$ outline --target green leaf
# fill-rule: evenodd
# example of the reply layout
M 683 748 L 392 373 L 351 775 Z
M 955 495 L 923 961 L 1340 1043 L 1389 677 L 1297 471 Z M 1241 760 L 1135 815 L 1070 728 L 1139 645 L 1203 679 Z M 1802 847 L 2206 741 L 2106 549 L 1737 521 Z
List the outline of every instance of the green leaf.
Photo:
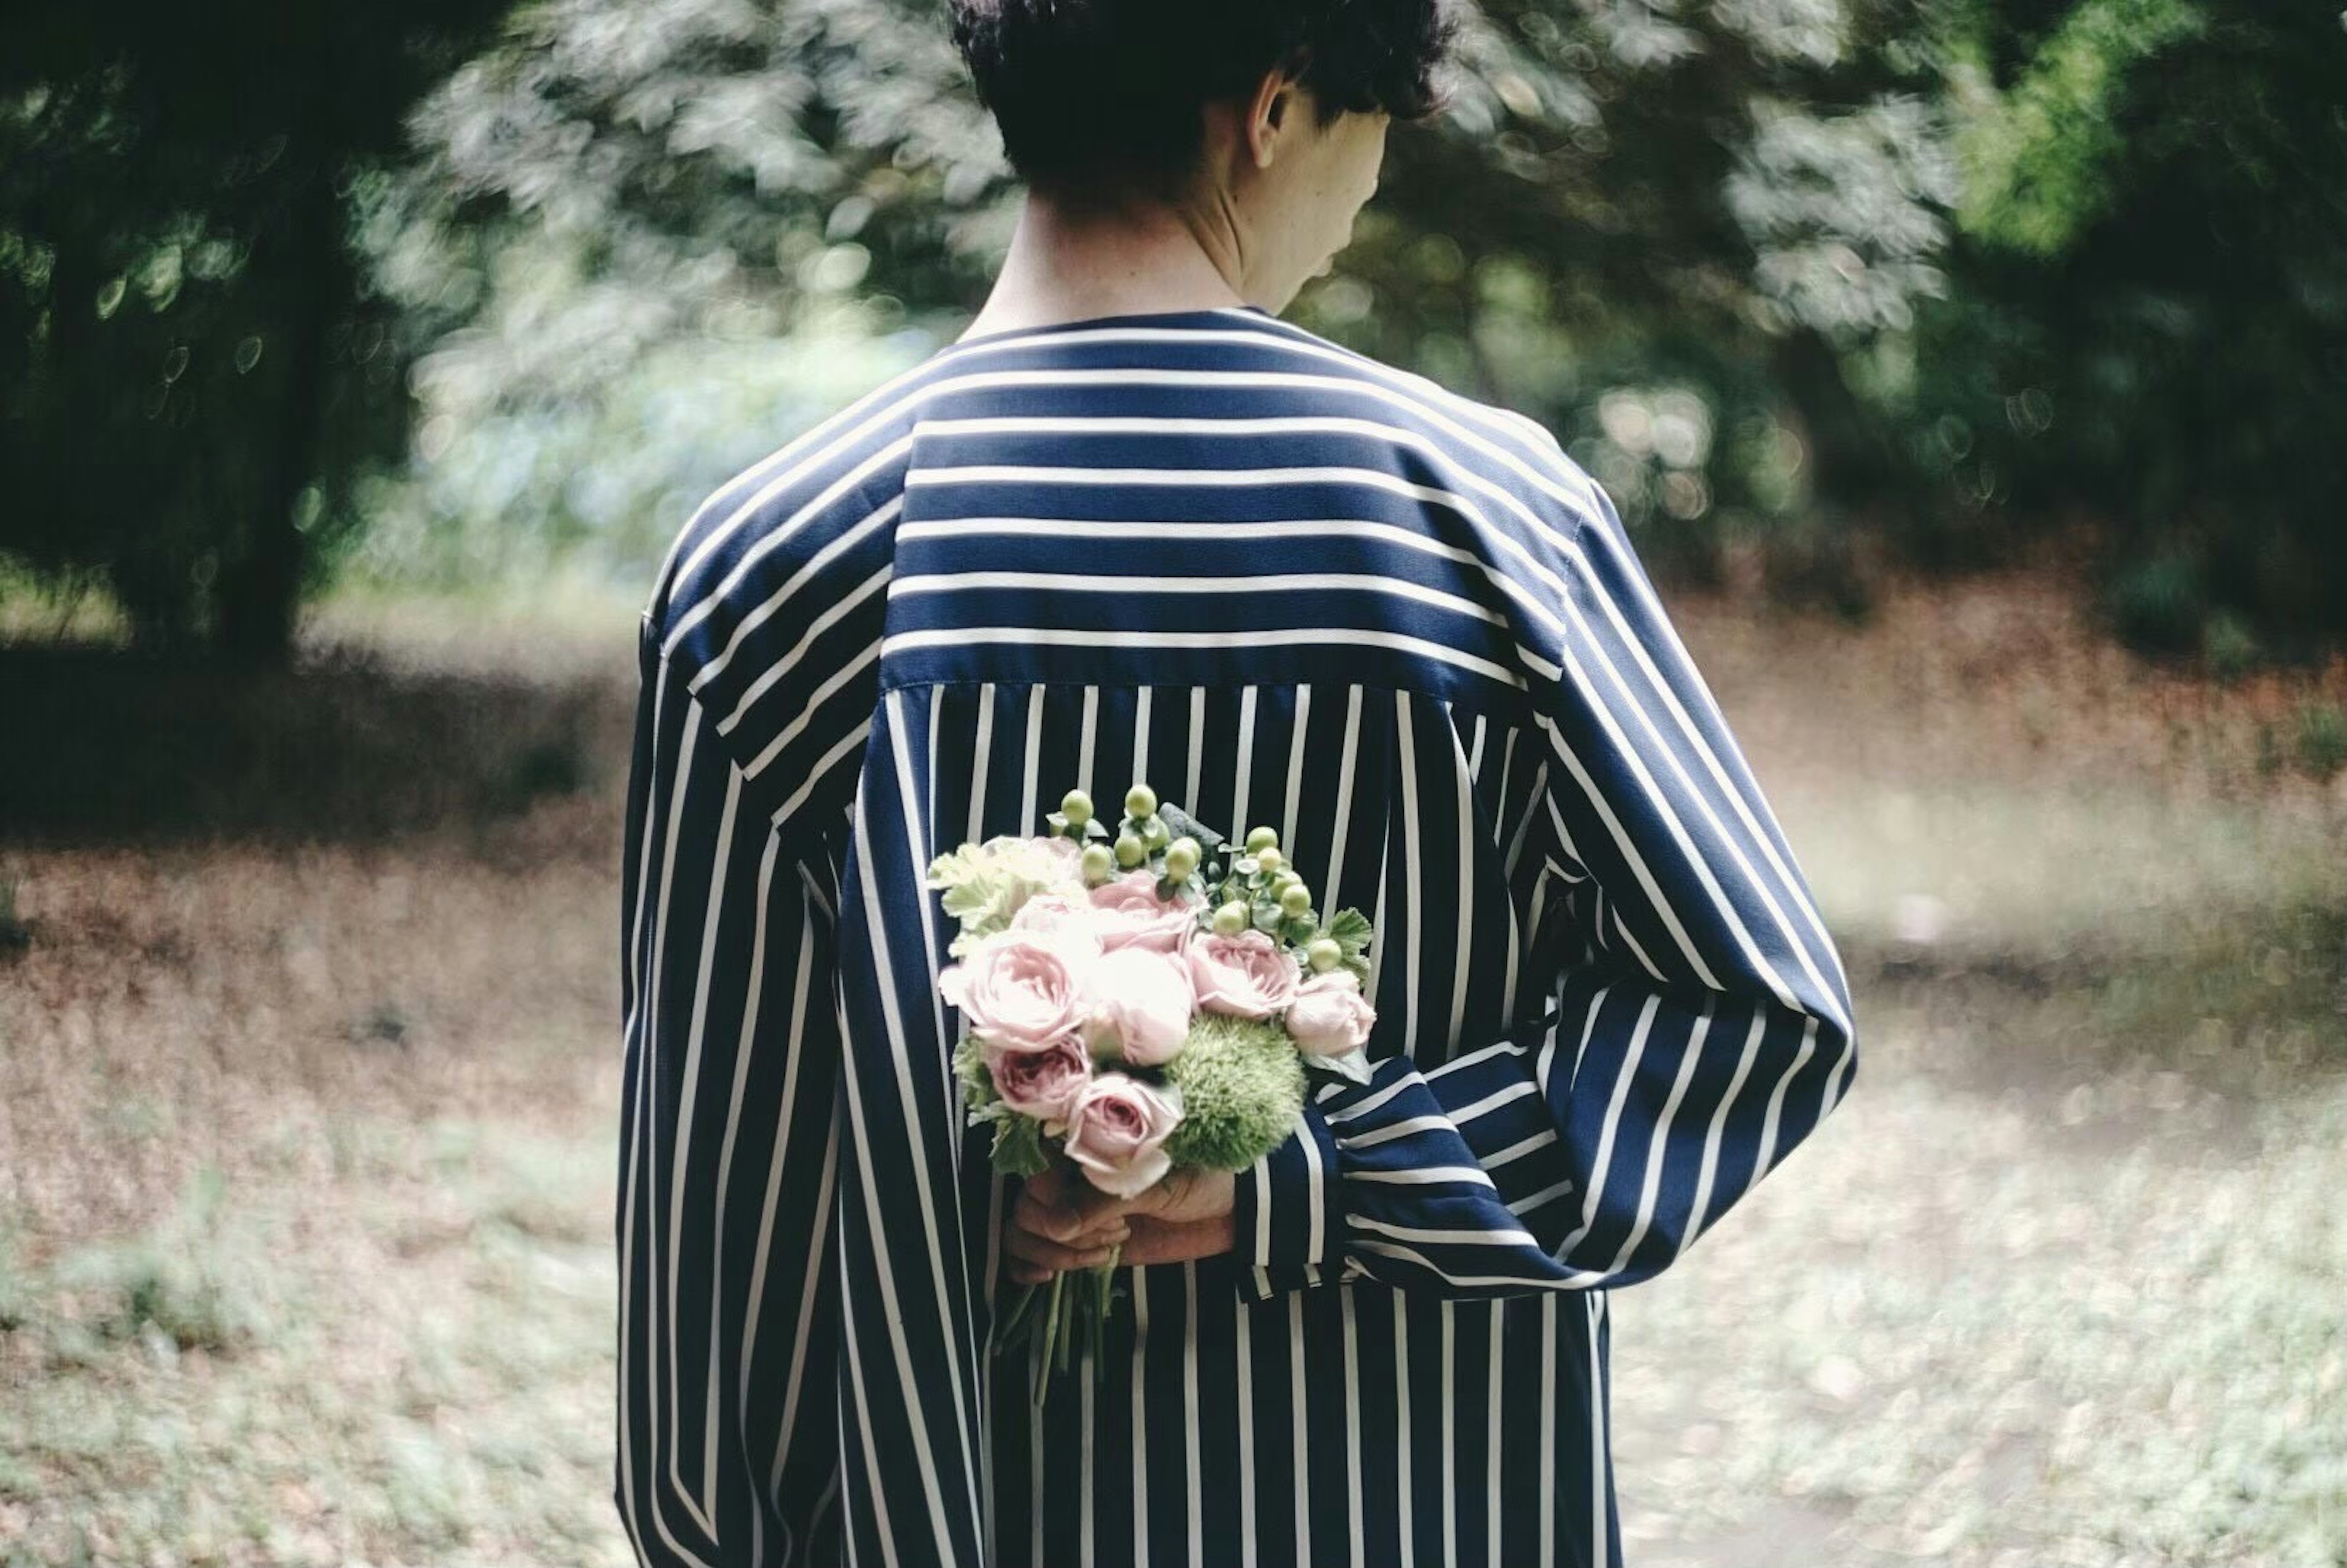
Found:
M 1000 1112 L 999 1097 L 991 1081 L 990 1072 L 984 1061 L 982 1047 L 975 1036 L 966 1036 L 956 1046 L 951 1060 L 957 1078 L 963 1087 L 965 1098 L 970 1108 L 972 1122 L 989 1120 Z
M 1030 1117 L 1015 1114 L 998 1120 L 990 1160 L 995 1169 L 1006 1174 L 1030 1176 L 1041 1173 L 1048 1166 L 1042 1144 L 1040 1123 Z

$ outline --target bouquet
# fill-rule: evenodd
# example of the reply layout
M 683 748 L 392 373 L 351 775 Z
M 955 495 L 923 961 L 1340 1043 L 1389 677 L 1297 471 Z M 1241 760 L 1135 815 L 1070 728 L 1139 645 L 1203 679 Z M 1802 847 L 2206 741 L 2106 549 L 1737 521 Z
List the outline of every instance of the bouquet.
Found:
M 968 1025 L 953 1061 L 972 1124 L 993 1124 L 992 1166 L 1005 1174 L 1032 1176 L 1061 1159 L 1101 1191 L 1130 1199 L 1182 1165 L 1242 1172 L 1286 1140 L 1303 1107 L 1307 1066 L 1365 1082 L 1371 1072 L 1365 1047 L 1376 1015 L 1363 993 L 1372 923 L 1351 907 L 1323 920 L 1269 826 L 1255 826 L 1237 848 L 1135 782 L 1114 832 L 1100 821 L 1084 792 L 1070 790 L 1041 836 L 998 836 L 936 857 L 926 875 L 960 926 L 937 984 Z M 1112 1308 L 1114 1258 L 1073 1286 L 1055 1273 L 1041 1311 L 1032 1309 L 1047 1287 L 1017 1286 L 997 1316 L 997 1352 L 1040 1334 L 1032 1398 L 1041 1404 L 1051 1372 L 1066 1368 L 1074 1335 L 1096 1336 Z

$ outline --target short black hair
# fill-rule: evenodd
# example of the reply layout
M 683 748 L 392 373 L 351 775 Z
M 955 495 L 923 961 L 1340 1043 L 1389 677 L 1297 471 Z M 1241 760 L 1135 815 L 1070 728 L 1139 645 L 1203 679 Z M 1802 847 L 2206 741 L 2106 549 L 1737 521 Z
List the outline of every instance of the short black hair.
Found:
M 1133 184 L 1169 197 L 1193 171 L 1203 149 L 1203 106 L 1250 93 L 1266 71 L 1280 66 L 1296 73 L 1311 90 L 1322 127 L 1342 111 L 1385 112 L 1398 119 L 1420 119 L 1441 107 L 1445 95 L 1435 80 L 1460 26 L 1448 0 L 949 0 L 952 36 L 983 105 L 993 114 L 1013 169 L 1029 185 L 1076 196 Z

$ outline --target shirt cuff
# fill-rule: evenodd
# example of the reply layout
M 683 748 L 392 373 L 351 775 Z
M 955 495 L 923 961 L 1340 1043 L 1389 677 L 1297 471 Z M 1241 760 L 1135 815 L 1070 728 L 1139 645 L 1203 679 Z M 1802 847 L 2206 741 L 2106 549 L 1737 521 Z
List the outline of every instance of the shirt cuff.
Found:
M 1257 1301 L 1338 1276 L 1343 1260 L 1341 1192 L 1337 1144 L 1319 1107 L 1307 1100 L 1291 1137 L 1235 1176 L 1233 1218 L 1237 1284 L 1242 1296 Z

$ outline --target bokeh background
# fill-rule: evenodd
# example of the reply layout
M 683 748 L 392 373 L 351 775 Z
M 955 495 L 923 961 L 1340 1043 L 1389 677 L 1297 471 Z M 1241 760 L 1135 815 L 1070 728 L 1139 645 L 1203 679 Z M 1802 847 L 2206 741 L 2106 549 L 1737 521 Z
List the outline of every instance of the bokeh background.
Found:
M 610 1498 L 620 866 L 634 618 L 666 542 L 714 483 L 960 332 L 999 261 L 1018 199 L 931 2 L 876 0 L 431 0 L 375 5 L 15 2 L 0 16 L 0 1564 L 624 1564 Z M 1616 1297 L 1614 1404 L 1624 1530 L 1634 1567 L 2347 1565 L 2347 15 L 2326 0 L 1483 0 L 1441 118 L 1395 130 L 1379 193 L 1293 320 L 1547 423 L 1614 496 L 1801 856 L 1851 971 L 1865 1065 L 1847 1107 L 1676 1269 Z

